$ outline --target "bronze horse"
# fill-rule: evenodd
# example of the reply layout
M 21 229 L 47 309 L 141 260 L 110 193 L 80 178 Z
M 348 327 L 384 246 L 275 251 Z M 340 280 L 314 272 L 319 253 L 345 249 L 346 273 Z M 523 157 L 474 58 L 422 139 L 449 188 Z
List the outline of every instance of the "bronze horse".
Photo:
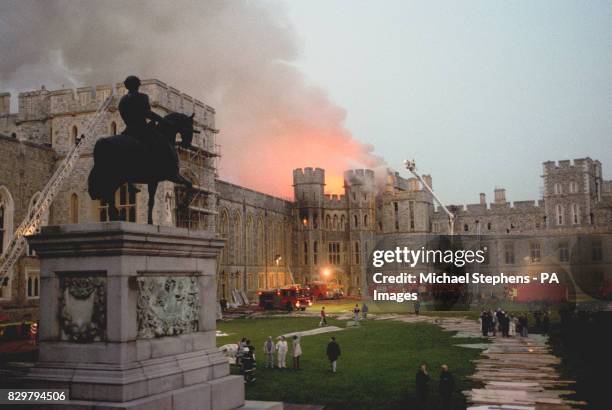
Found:
M 148 184 L 148 223 L 153 224 L 152 213 L 155 201 L 155 194 L 159 182 L 166 180 L 192 188 L 192 183 L 179 174 L 179 161 L 175 146 L 177 133 L 181 138 L 181 146 L 190 149 L 194 133 L 199 133 L 193 127 L 193 115 L 189 116 L 181 113 L 171 113 L 164 117 L 165 121 L 155 125 L 149 124 L 148 138 L 142 140 L 125 134 L 101 138 L 96 143 L 94 149 L 94 165 L 89 175 L 88 182 L 88 191 L 91 198 L 105 201 L 108 205 L 109 220 L 119 220 L 119 214 L 115 204 L 115 192 L 124 183 Z

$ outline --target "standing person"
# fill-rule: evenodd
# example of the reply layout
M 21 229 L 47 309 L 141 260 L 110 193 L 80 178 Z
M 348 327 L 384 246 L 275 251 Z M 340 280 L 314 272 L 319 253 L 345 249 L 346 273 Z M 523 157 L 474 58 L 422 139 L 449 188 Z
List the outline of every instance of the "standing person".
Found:
M 321 309 L 320 314 L 320 320 L 319 327 L 323 326 L 327 326 L 326 315 L 325 308 L 324 305 Z
M 240 366 L 242 358 L 244 355 L 247 344 L 246 341 L 247 341 L 246 337 L 243 337 L 238 344 L 236 355 L 236 364 Z
M 299 361 L 302 354 L 300 339 L 297 335 L 294 335 L 293 338 L 292 342 L 293 360 L 293 369 L 295 370 L 299 370 L 300 368 L 300 363 Z
M 367 319 L 367 314 L 369 309 L 366 303 L 364 302 L 362 305 L 362 310 L 361 308 L 362 313 L 362 317 L 364 320 Z
M 359 316 L 360 310 L 358 304 L 356 304 L 353 310 L 354 316 L 354 317 L 355 324 L 358 324 L 359 320 Z
M 266 362 L 266 368 L 274 368 L 274 358 L 275 346 L 273 341 L 272 336 L 269 336 L 267 340 L 264 343 L 263 351 L 264 351 Z
M 335 337 L 332 336 L 330 341 L 327 346 L 327 355 L 331 365 L 331 371 L 335 374 L 337 367 L 337 360 L 341 354 L 340 346 L 336 341 Z
M 503 337 L 509 337 L 509 328 L 510 322 L 508 314 L 504 311 L 502 311 L 501 319 L 501 329 Z
M 488 336 L 489 323 L 488 322 L 487 312 L 483 310 L 480 315 L 480 320 L 482 335 L 484 336 Z
M 512 315 L 509 319 L 509 336 L 513 337 L 516 336 L 516 317 Z
M 420 301 L 418 300 L 416 301 L 415 301 L 414 305 L 414 309 L 415 315 L 419 315 L 420 309 Z
M 441 370 L 439 382 L 439 391 L 441 399 L 442 405 L 442 410 L 452 410 L 452 395 L 455 387 L 455 383 L 453 375 L 450 372 L 447 365 L 443 364 L 441 367 Z
M 419 368 L 416 374 L 415 380 L 416 390 L 416 399 L 417 403 L 416 410 L 426 410 L 427 406 L 427 400 L 429 388 L 430 377 L 427 371 L 426 363 L 422 363 Z
M 489 313 L 490 314 L 491 320 L 491 330 L 494 337 L 496 336 L 497 328 L 497 320 L 496 315 L 491 309 Z
M 286 357 L 288 349 L 288 345 L 286 340 L 284 336 L 280 336 L 278 341 L 276 345 L 277 357 L 277 365 L 279 369 L 287 368 L 286 367 Z
M 547 334 L 549 330 L 550 326 L 550 319 L 548 310 L 546 310 L 545 312 L 544 310 L 542 321 L 542 330 L 544 334 Z
M 528 318 L 526 314 L 522 314 L 520 318 L 519 317 L 519 321 L 521 325 L 521 336 L 526 338 L 527 336 L 528 338 Z

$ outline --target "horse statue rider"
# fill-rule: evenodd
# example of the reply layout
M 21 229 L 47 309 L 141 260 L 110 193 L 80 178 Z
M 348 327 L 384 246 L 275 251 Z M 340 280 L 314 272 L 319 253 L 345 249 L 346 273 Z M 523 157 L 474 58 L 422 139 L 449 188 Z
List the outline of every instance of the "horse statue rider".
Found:
M 152 212 L 154 205 L 156 189 L 159 182 L 166 180 L 191 188 L 192 183 L 179 174 L 179 161 L 175 146 L 177 133 L 181 135 L 181 146 L 192 150 L 191 144 L 194 133 L 200 133 L 193 128 L 193 114 L 189 116 L 179 113 L 172 113 L 162 117 L 151 110 L 148 96 L 138 91 L 141 83 L 138 77 L 132 75 L 127 77 L 124 83 L 128 93 L 122 97 L 119 103 L 119 112 L 126 126 L 120 135 L 101 138 L 96 142 L 94 149 L 94 166 L 89 174 L 88 189 L 91 199 L 100 199 L 108 204 L 109 220 L 119 220 L 120 216 L 115 204 L 115 192 L 121 185 L 128 183 L 130 189 L 138 191 L 132 184 L 147 184 L 149 197 L 148 206 L 148 223 L 153 224 Z

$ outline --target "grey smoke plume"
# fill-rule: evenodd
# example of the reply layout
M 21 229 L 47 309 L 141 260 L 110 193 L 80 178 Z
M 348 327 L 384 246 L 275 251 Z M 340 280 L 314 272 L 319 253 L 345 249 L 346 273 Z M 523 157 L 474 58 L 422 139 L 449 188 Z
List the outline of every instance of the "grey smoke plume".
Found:
M 372 148 L 355 140 L 344 127 L 345 111 L 332 103 L 323 90 L 307 85 L 303 76 L 292 64 L 299 54 L 296 35 L 283 6 L 273 2 L 239 0 L 229 1 L 141 1 L 4 0 L 0 5 L 0 89 L 10 91 L 35 89 L 44 84 L 49 89 L 120 82 L 127 74 L 135 74 L 143 78 L 157 78 L 215 107 L 217 111 L 217 126 L 222 130 L 218 140 L 222 147 L 221 176 L 234 182 L 275 194 L 290 194 L 291 170 L 296 167 L 315 166 L 326 168 L 331 180 L 338 180 L 338 174 L 348 167 L 373 167 L 382 161 L 372 154 Z M 337 191 L 341 183 L 332 182 L 330 188 Z

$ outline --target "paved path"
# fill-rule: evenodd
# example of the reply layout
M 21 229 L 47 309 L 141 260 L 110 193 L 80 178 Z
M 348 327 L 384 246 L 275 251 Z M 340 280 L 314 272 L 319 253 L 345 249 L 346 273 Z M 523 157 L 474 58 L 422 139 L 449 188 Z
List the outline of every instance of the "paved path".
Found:
M 488 345 L 477 344 L 460 346 L 479 348 L 483 349 L 481 357 L 475 361 L 476 371 L 470 378 L 484 385 L 480 388 L 475 388 L 464 393 L 470 406 L 467 410 L 563 410 L 580 409 L 586 404 L 561 397 L 571 393 L 575 382 L 561 379 L 556 367 L 560 362 L 559 358 L 550 353 L 546 336 L 534 334 L 527 338 L 517 337 L 506 338 L 500 337 L 490 337 Z M 410 323 L 425 322 L 437 324 L 445 330 L 457 332 L 456 337 L 482 337 L 479 322 L 463 318 L 440 318 L 410 315 L 378 315 L 375 320 L 396 320 Z

